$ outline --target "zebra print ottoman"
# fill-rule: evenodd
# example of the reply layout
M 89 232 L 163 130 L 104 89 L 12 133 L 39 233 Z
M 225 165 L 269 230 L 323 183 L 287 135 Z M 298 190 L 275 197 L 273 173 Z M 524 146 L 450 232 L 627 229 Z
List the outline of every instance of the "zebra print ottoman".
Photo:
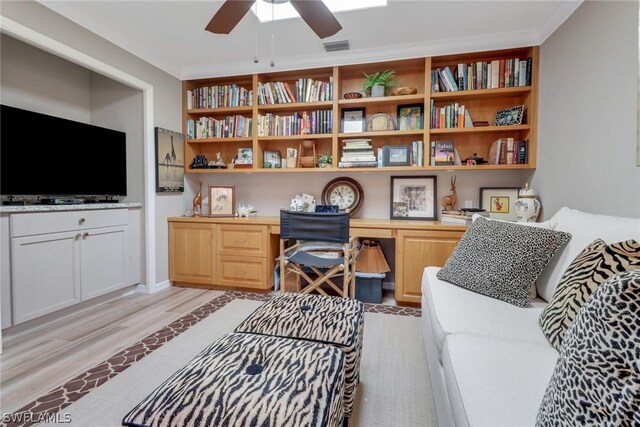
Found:
M 285 293 L 273 297 L 255 311 L 236 328 L 234 332 L 256 334 L 298 339 L 329 344 L 342 350 L 346 357 L 345 371 L 344 416 L 348 419 L 352 413 L 354 400 L 359 378 L 364 320 L 364 304 L 356 300 L 313 294 Z
M 227 334 L 204 350 L 189 363 L 174 374 L 128 413 L 122 421 L 123 425 L 135 427 L 188 426 L 273 426 L 338 426 L 342 423 L 345 355 L 339 350 L 329 345 L 274 337 L 248 334 Z

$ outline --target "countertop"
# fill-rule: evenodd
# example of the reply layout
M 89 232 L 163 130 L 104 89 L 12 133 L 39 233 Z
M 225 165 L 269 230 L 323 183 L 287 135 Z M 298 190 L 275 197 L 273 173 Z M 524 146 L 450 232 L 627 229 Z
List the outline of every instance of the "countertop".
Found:
M 142 207 L 142 203 L 136 202 L 130 203 L 89 203 L 85 204 L 63 205 L 16 205 L 0 206 L 0 213 L 21 213 L 42 212 L 65 211 L 88 210 L 114 209 L 133 208 L 138 208 Z

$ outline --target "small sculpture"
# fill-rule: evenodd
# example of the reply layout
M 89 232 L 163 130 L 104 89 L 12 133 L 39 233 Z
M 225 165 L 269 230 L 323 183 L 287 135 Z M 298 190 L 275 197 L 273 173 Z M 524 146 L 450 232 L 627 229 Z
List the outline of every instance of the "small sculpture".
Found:
M 237 213 L 239 218 L 246 217 L 248 218 L 250 213 L 254 212 L 254 206 L 249 204 L 245 205 L 241 203 L 238 207 Z
M 211 168 L 227 168 L 227 167 L 221 156 L 221 152 L 217 152 L 216 155 L 216 159 L 209 162 L 208 166 Z
M 452 194 L 442 197 L 442 205 L 443 209 L 448 211 L 451 210 L 455 210 L 455 206 L 457 202 L 456 183 L 456 176 L 451 177 L 451 190 Z
M 199 185 L 199 189 L 197 193 L 194 197 L 193 200 L 193 216 L 197 216 L 202 214 L 202 182 L 200 181 Z

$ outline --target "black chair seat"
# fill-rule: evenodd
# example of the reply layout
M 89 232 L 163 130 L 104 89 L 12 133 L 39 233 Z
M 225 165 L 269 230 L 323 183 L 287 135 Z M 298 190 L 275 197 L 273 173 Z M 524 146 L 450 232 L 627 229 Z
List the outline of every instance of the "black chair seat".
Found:
M 306 266 L 309 266 L 321 268 L 329 268 L 338 265 L 342 264 L 344 260 L 342 257 L 336 257 L 332 258 L 316 256 L 311 254 L 310 252 L 302 251 L 298 251 L 287 259 L 290 262 Z

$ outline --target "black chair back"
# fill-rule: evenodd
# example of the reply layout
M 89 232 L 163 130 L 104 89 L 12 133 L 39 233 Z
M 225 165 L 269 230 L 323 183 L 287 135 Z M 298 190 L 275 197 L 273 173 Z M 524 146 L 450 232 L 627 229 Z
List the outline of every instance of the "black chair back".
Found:
M 294 212 L 281 210 L 280 213 L 280 239 L 287 239 L 347 243 L 349 240 L 349 213 L 338 213 Z

